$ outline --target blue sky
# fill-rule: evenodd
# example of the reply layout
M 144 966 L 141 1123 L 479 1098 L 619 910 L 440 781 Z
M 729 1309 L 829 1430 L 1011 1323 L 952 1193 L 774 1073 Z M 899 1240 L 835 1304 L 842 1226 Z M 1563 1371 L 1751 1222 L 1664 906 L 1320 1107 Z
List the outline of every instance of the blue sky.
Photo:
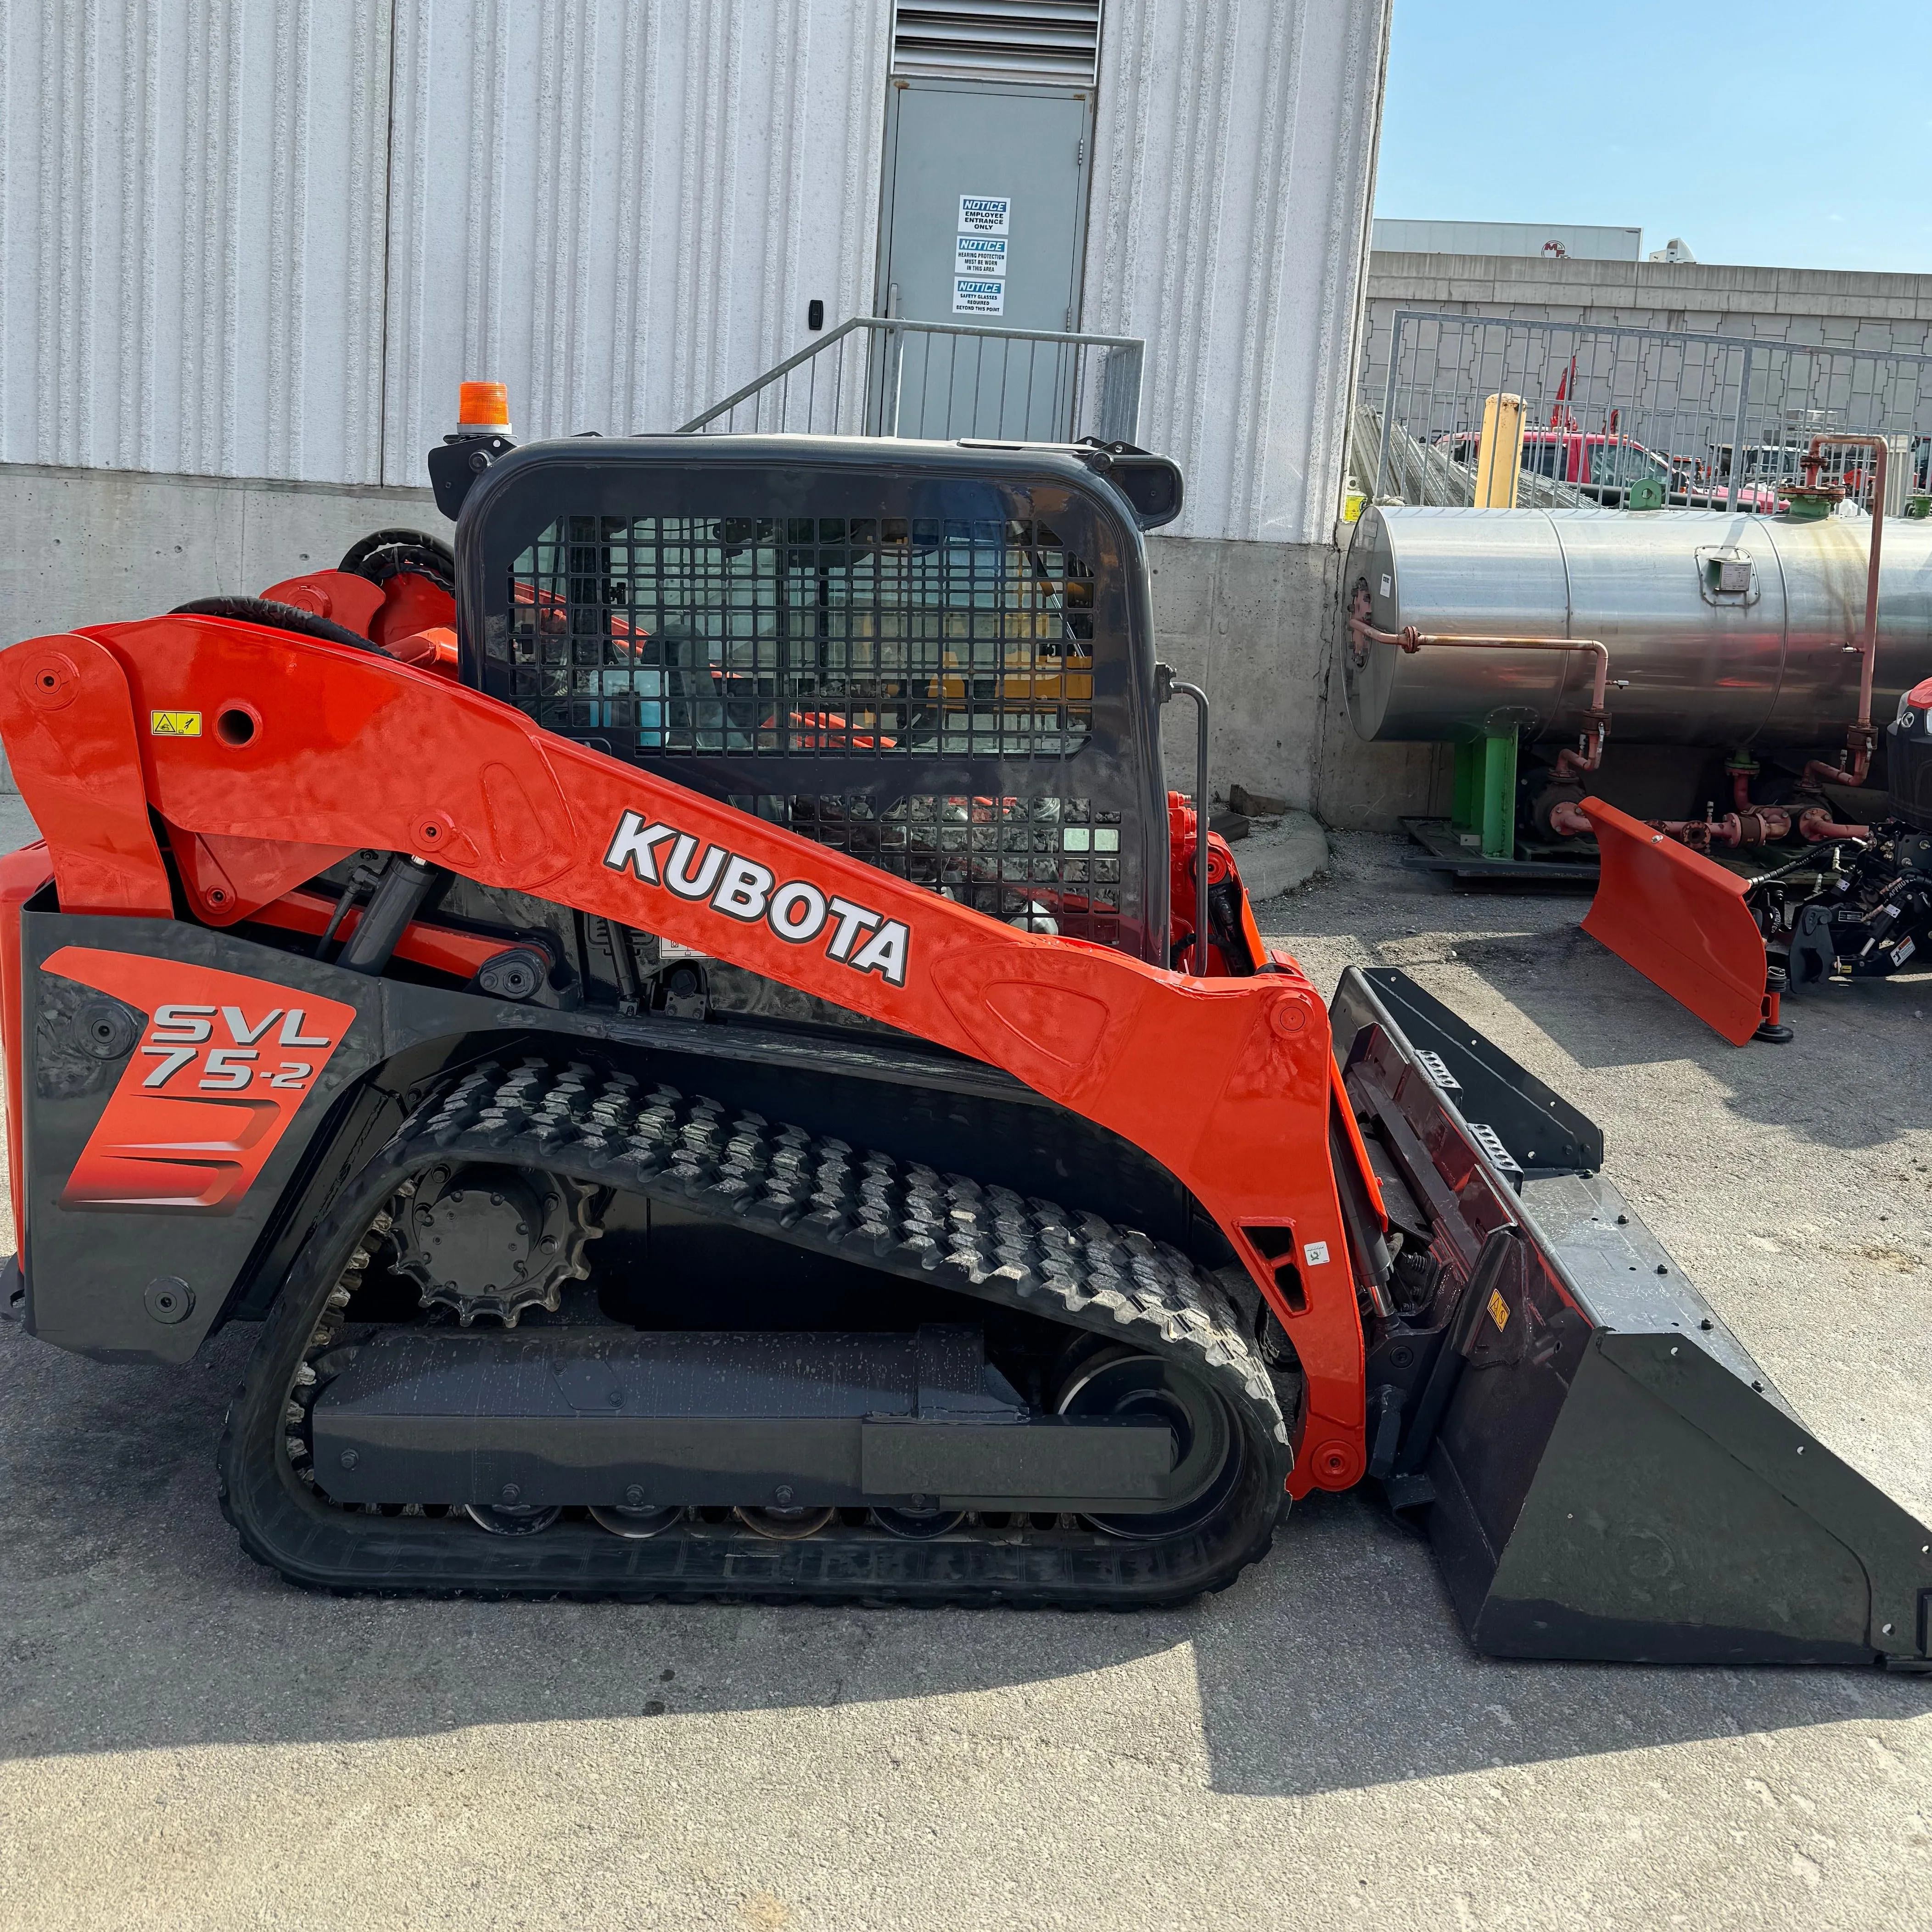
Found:
M 1699 0 L 1396 0 L 1375 212 L 1383 217 L 1642 225 L 1646 252 L 1681 236 L 1700 262 L 1932 273 L 1932 0 L 1748 0 L 1740 5 Z

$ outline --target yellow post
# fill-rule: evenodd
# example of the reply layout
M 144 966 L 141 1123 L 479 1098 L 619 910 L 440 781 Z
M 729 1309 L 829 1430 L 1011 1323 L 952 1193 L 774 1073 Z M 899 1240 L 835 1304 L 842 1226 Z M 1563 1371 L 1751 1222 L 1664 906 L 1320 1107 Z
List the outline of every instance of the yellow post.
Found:
M 1524 424 L 1523 399 L 1514 394 L 1500 393 L 1489 396 L 1485 400 L 1474 500 L 1477 507 L 1509 508 L 1516 507 Z

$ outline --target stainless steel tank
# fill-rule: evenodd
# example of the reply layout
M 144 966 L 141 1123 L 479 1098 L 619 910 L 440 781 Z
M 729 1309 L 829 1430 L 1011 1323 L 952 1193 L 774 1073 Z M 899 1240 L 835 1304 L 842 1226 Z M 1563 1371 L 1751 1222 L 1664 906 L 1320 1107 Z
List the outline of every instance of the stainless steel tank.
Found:
M 1350 718 L 1362 738 L 1384 740 L 1463 740 L 1516 724 L 1526 742 L 1573 738 L 1582 728 L 1592 681 L 1589 656 L 1472 650 L 1409 653 L 1378 644 L 1359 658 L 1346 626 L 1352 602 L 1363 588 L 1374 628 L 1458 634 L 1517 634 L 1600 639 L 1609 648 L 1612 742 L 1760 748 L 1833 745 L 1856 716 L 1860 658 L 1848 646 L 1863 627 L 1870 525 L 1864 519 L 1799 522 L 1712 511 L 1620 512 L 1385 508 L 1364 512 L 1341 578 L 1341 641 Z M 1883 526 L 1874 718 L 1882 724 L 1894 716 L 1900 693 L 1932 674 L 1932 522 L 1892 519 Z

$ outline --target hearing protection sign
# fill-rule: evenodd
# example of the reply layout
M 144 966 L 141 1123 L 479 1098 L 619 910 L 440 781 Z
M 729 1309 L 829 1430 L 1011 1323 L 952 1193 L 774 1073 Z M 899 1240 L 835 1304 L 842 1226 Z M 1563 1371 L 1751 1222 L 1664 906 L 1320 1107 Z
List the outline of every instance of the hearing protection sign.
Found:
M 1000 278 L 1006 275 L 1007 242 L 1005 238 L 959 235 L 956 240 L 956 271 L 959 275 L 980 278 Z

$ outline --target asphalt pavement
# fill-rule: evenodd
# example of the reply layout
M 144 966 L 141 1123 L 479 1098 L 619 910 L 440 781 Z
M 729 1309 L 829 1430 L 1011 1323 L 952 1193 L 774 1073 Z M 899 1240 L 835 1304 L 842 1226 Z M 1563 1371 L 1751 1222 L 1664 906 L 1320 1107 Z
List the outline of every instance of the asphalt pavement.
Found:
M 105 1367 L 0 1330 L 0 1924 L 9 1927 L 718 1927 L 780 1928 L 1270 1927 L 1903 1928 L 1932 1924 L 1932 1682 L 1854 1672 L 1498 1665 L 1468 1648 L 1425 1546 L 1354 1498 L 1317 1499 L 1294 1513 L 1268 1561 L 1222 1595 L 1178 1612 L 1120 1616 L 422 1603 L 333 1598 L 293 1590 L 241 1556 L 214 1502 L 212 1449 L 252 1334 L 231 1330 L 186 1370 Z M 1794 1004 L 1792 1046 L 1731 1049 L 1574 930 L 1582 902 L 1455 895 L 1402 866 L 1398 840 L 1338 835 L 1324 880 L 1262 910 L 1327 991 L 1349 961 L 1400 963 L 1604 1126 L 1611 1173 L 1818 1432 L 1910 1508 L 1932 1516 L 1932 1148 L 1925 1018 L 1932 979 L 1840 988 Z

